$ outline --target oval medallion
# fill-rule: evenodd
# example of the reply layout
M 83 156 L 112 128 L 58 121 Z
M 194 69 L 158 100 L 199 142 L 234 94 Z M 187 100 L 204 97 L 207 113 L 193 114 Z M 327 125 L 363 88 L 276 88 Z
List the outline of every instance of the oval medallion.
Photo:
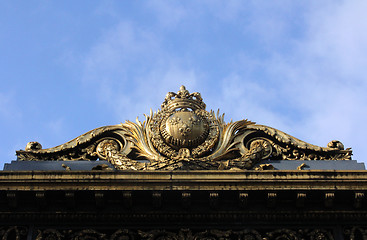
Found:
M 200 116 L 193 112 L 189 111 L 181 111 L 179 112 L 175 112 L 168 117 L 165 121 L 162 121 L 161 129 L 162 135 L 166 142 L 174 146 L 179 148 L 186 147 L 193 147 L 197 146 L 204 141 L 207 136 L 209 131 L 209 127 L 207 121 Z

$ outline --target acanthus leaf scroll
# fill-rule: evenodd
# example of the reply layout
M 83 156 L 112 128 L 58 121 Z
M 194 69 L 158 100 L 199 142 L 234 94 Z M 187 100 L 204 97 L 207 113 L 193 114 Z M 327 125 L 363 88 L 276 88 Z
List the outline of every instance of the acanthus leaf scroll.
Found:
M 26 149 L 17 151 L 18 160 L 107 160 L 119 170 L 200 170 L 253 169 L 256 164 L 265 159 L 288 160 L 347 160 L 351 159 L 352 152 L 350 148 L 344 150 L 344 146 L 340 141 L 333 140 L 324 148 L 307 143 L 276 129 L 267 126 L 259 125 L 247 120 L 225 123 L 223 115 L 216 114 L 212 111 L 208 111 L 199 92 L 191 93 L 183 85 L 177 93 L 172 92 L 168 93 L 160 109 L 146 117 L 145 121 L 141 122 L 137 119 L 136 123 L 129 121 L 116 125 L 97 128 L 82 135 L 66 143 L 53 148 L 43 149 L 40 143 L 34 142 L 28 143 Z

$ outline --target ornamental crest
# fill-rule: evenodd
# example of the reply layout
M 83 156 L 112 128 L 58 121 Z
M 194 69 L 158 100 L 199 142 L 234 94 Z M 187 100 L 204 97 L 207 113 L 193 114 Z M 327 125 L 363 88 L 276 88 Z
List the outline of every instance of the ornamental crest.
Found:
M 225 124 L 223 115 L 216 114 L 212 111 L 207 111 L 200 93 L 191 93 L 182 85 L 177 93 L 169 92 L 166 96 L 160 110 L 150 114 L 143 123 L 137 120 L 136 123 L 128 121 L 122 124 L 97 128 L 86 133 L 66 143 L 53 148 L 43 149 L 40 143 L 34 142 L 28 143 L 25 150 L 17 151 L 18 160 L 107 160 L 120 170 L 229 170 L 253 169 L 257 163 L 267 159 L 285 160 L 347 160 L 351 158 L 352 152 L 350 148 L 345 150 L 341 142 L 334 140 L 325 147 L 316 146 L 302 141 L 274 128 L 256 124 L 246 119 Z
M 152 115 L 152 120 L 149 125 L 149 129 L 151 132 L 153 146 L 162 154 L 172 159 L 189 158 L 198 158 L 202 156 L 213 148 L 217 142 L 219 137 L 219 132 L 218 121 L 213 114 L 206 111 L 205 106 L 199 93 L 189 93 L 183 85 L 177 94 L 172 92 L 168 93 L 162 106 L 162 110 Z

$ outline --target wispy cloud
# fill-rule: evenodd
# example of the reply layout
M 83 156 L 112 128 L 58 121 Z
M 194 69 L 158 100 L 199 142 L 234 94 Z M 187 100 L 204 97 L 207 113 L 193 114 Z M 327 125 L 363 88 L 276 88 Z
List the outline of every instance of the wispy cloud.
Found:
M 362 146 L 363 133 L 359 130 L 367 119 L 365 104 L 367 98 L 363 91 L 367 89 L 366 73 L 367 55 L 367 19 L 362 9 L 366 9 L 366 3 L 362 1 L 329 1 L 321 5 L 314 2 L 304 4 L 287 1 L 276 3 L 258 1 L 247 4 L 237 1 L 216 2 L 208 1 L 196 5 L 191 2 L 184 4 L 173 3 L 162 6 L 162 2 L 154 1 L 145 6 L 157 16 L 161 28 L 143 27 L 136 22 L 123 20 L 110 28 L 98 40 L 85 58 L 85 65 L 83 78 L 85 86 L 97 95 L 100 100 L 116 113 L 116 117 L 123 121 L 148 112 L 148 108 L 158 108 L 167 91 L 176 91 L 181 84 L 186 84 L 190 91 L 201 91 L 209 107 L 218 108 L 227 113 L 227 117 L 236 120 L 248 118 L 261 124 L 271 125 L 312 143 L 324 146 L 331 140 L 335 138 L 342 140 L 346 146 L 353 146 L 357 157 L 367 153 Z M 222 38 L 214 46 L 215 38 L 191 43 L 199 49 L 186 48 L 191 51 L 196 50 L 198 54 L 181 55 L 177 52 L 172 52 L 175 42 L 169 42 L 173 46 L 168 46 L 166 38 L 173 37 L 162 30 L 167 28 L 171 31 L 179 25 L 196 20 L 197 24 L 193 26 L 193 39 L 200 39 L 195 34 L 212 26 L 207 17 L 208 13 L 215 21 L 216 26 L 232 28 L 236 33 L 236 42 L 243 41 L 243 45 L 231 46 L 231 39 L 215 34 L 216 28 L 212 28 L 211 34 Z M 209 64 L 207 69 L 202 68 L 204 56 L 216 56 L 212 53 L 209 54 L 202 49 L 218 51 L 218 59 L 205 59 Z M 210 64 L 217 66 L 222 58 L 228 60 L 220 75 Z M 199 10 L 198 5 L 207 7 L 208 11 Z M 187 26 L 179 31 L 192 30 Z M 192 7 L 199 11 L 187 11 Z
M 184 18 L 188 16 L 187 9 L 183 6 L 182 2 L 176 1 L 171 1 L 155 0 L 151 0 L 153 1 L 148 1 L 146 4 L 147 9 L 154 11 L 154 12 L 158 20 L 161 27 L 170 28 L 177 26 Z
M 158 50 L 157 45 L 158 40 L 150 32 L 137 28 L 131 23 L 122 21 L 104 34 L 91 49 L 88 55 L 86 56 L 85 61 L 84 81 L 95 81 L 112 82 L 116 77 L 120 76 L 122 81 L 127 80 L 123 78 L 128 71 L 136 70 L 137 66 L 132 70 L 132 65 L 138 64 L 142 56 L 147 56 L 146 61 L 152 61 L 149 57 L 153 52 Z
M 66 127 L 65 126 L 64 119 L 62 118 L 60 118 L 55 120 L 47 122 L 47 129 L 49 130 L 50 134 L 54 135 L 58 135 L 62 134 Z
M 367 96 L 364 92 L 367 88 L 367 71 L 365 67 L 367 63 L 367 39 L 366 28 L 367 18 L 362 9 L 366 9 L 366 3 L 362 1 L 347 1 L 343 2 L 331 2 L 326 6 L 308 11 L 304 18 L 306 30 L 304 36 L 293 40 L 289 46 L 290 51 L 275 52 L 260 63 L 256 60 L 246 62 L 251 71 L 245 71 L 239 67 L 235 71 L 244 76 L 251 77 L 258 72 L 257 69 L 262 68 L 266 78 L 270 78 L 263 84 L 257 80 L 257 82 L 252 82 L 237 80 L 241 78 L 232 73 L 228 78 L 223 80 L 223 96 L 228 96 L 242 107 L 233 115 L 239 115 L 241 110 L 246 108 L 248 112 L 260 119 L 253 119 L 261 123 L 274 124 L 303 139 L 324 146 L 329 141 L 335 138 L 341 140 L 349 147 L 353 147 L 356 157 L 364 156 L 367 152 L 362 145 L 364 134 L 361 128 L 367 120 L 367 113 L 365 105 L 367 101 Z M 285 105 L 276 107 L 274 103 Z M 288 113 L 292 111 L 299 116 Z
M 159 37 L 154 32 L 140 28 L 139 26 L 126 22 L 121 22 L 108 31 L 95 45 L 85 59 L 85 65 L 83 81 L 87 89 L 95 92 L 99 99 L 116 113 L 116 115 L 122 122 L 126 119 L 133 120 L 138 114 L 149 113 L 149 108 L 155 106 L 159 106 L 165 95 L 168 91 L 176 90 L 182 83 L 194 87 L 196 80 L 196 74 L 194 70 L 183 67 L 179 62 L 180 60 L 170 55 L 163 47 Z
M 4 122 L 11 122 L 9 121 L 17 122 L 19 121 L 22 115 L 20 110 L 16 103 L 15 93 L 11 92 L 7 92 L 7 93 L 0 92 L 0 117 Z

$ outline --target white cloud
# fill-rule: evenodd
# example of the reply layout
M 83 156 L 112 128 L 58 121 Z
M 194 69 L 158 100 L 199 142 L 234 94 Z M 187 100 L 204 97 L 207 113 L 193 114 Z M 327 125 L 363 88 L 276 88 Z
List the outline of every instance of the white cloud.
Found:
M 147 1 L 147 8 L 155 12 L 156 15 L 158 19 L 160 25 L 164 27 L 171 28 L 177 26 L 186 16 L 187 18 L 187 9 L 183 7 L 181 2 L 179 1 L 169 1 L 157 0 Z
M 269 103 L 277 96 L 272 91 L 258 83 L 249 81 L 243 81 L 243 75 L 231 75 L 223 80 L 221 87 L 221 92 L 219 97 L 222 111 L 226 114 L 227 121 L 229 121 L 231 117 L 234 121 L 245 119 L 259 123 L 257 124 L 270 125 L 285 131 L 289 130 L 286 124 L 287 120 L 278 113 L 273 111 Z
M 295 24 L 283 16 L 278 16 L 277 9 L 273 9 L 273 13 L 266 10 L 268 16 L 260 15 L 251 19 L 251 24 L 242 22 L 245 35 L 256 34 L 268 44 L 267 56 L 250 57 L 247 52 L 240 52 L 236 57 L 238 61 L 233 68 L 233 72 L 228 74 L 226 78 L 222 79 L 222 90 L 220 103 L 222 111 L 227 112 L 227 117 L 237 119 L 245 118 L 278 128 L 308 142 L 324 146 L 333 139 L 341 140 L 347 147 L 353 147 L 356 160 L 365 161 L 361 158 L 367 154 L 367 150 L 362 146 L 364 138 L 363 126 L 367 120 L 366 96 L 367 86 L 367 41 L 367 17 L 363 11 L 367 5 L 366 1 L 343 1 L 341 2 L 329 2 L 325 5 L 316 7 L 308 6 L 307 11 L 302 12 L 301 26 L 307 28 L 300 34 L 292 33 Z M 282 41 L 287 43 L 285 50 L 279 45 Z M 273 24 L 268 23 L 274 20 Z M 273 25 L 277 27 L 272 29 Z
M 275 90 L 280 92 L 283 98 L 288 97 L 293 101 L 288 103 L 291 108 L 297 106 L 305 112 L 301 118 L 292 120 L 291 130 L 299 137 L 317 144 L 325 146 L 327 142 L 335 138 L 342 140 L 347 147 L 353 147 L 356 157 L 361 159 L 367 152 L 361 144 L 364 135 L 361 129 L 367 120 L 367 113 L 365 105 L 367 98 L 365 92 L 367 88 L 367 68 L 367 34 L 364 30 L 367 26 L 367 18 L 362 9 L 366 8 L 366 1 L 346 1 L 344 2 L 332 2 L 326 7 L 319 7 L 311 11 L 305 20 L 308 25 L 308 30 L 305 38 L 298 40 L 297 44 L 292 47 L 292 54 L 280 53 L 264 66 L 270 68 L 270 72 L 275 76 L 281 76 L 282 80 L 278 78 L 279 88 Z
M 164 100 L 166 93 L 172 91 L 178 91 L 181 85 L 185 85 L 190 90 L 196 88 L 196 73 L 193 71 L 180 68 L 174 65 L 170 66 L 160 67 L 152 70 L 145 75 L 135 79 L 135 84 L 134 89 L 131 90 L 129 95 L 121 96 L 117 99 L 116 104 L 114 109 L 121 121 L 126 120 L 135 120 L 135 117 L 144 114 L 149 114 L 150 109 L 156 111 Z M 126 113 L 130 113 L 127 119 Z
M 203 4 L 203 8 L 206 9 L 206 8 L 217 18 L 223 21 L 235 21 L 245 12 L 247 12 L 246 5 L 243 1 L 239 0 L 229 0 L 225 1 L 217 0 L 205 0 L 207 1 L 202 1 L 200 2 L 205 4 Z
M 0 115 L 2 120 L 9 121 L 19 121 L 22 115 L 19 108 L 17 106 L 15 98 L 15 94 L 11 92 L 5 93 L 0 92 Z
M 278 128 L 308 142 L 324 146 L 331 140 L 335 138 L 342 140 L 347 147 L 353 147 L 358 159 L 367 153 L 362 147 L 363 133 L 360 129 L 367 120 L 366 104 L 367 77 L 367 35 L 366 31 L 367 19 L 363 11 L 366 7 L 366 3 L 362 1 L 328 2 L 323 4 L 307 5 L 306 10 L 302 10 L 300 5 L 287 1 L 277 4 L 253 3 L 245 6 L 236 1 L 225 3 L 207 3 L 212 14 L 222 21 L 231 21 L 238 24 L 243 31 L 244 38 L 253 37 L 264 45 L 265 54 L 252 56 L 244 50 L 233 57 L 233 69 L 218 85 L 217 79 L 206 80 L 208 74 L 204 73 L 184 64 L 185 60 L 177 57 L 166 49 L 160 32 L 156 32 L 152 29 L 142 28 L 132 22 L 122 22 L 106 32 L 91 50 L 85 62 L 84 82 L 92 87 L 102 101 L 116 112 L 116 116 L 122 121 L 126 119 L 133 120 L 135 116 L 148 112 L 149 108 L 157 109 L 168 91 L 177 91 L 180 84 L 185 84 L 190 91 L 215 92 L 216 96 L 202 95 L 210 108 L 220 108 L 230 118 L 237 120 L 244 118 Z M 197 12 L 188 12 L 187 7 L 172 3 L 160 8 L 162 2 L 156 1 L 148 6 L 161 16 L 160 23 L 163 27 L 172 27 L 191 18 Z M 208 88 L 222 88 L 217 91 L 207 91 L 205 83 Z M 264 10 L 263 5 L 268 5 Z
M 309 33 L 310 37 L 308 46 L 306 46 L 309 53 L 313 58 L 327 61 L 331 65 L 325 67 L 329 67 L 331 71 L 336 71 L 339 76 L 334 76 L 335 78 L 339 77 L 343 77 L 343 81 L 353 83 L 356 81 L 360 81 L 361 73 L 364 73 L 367 60 L 367 31 L 367 18 L 365 12 L 367 5 L 367 1 L 344 1 L 339 3 L 335 3 L 324 11 L 317 10 L 310 20 L 310 26 Z M 362 82 L 366 85 L 366 80 Z
M 131 23 L 125 22 L 120 22 L 117 26 L 106 32 L 91 50 L 85 59 L 85 67 L 83 81 L 87 90 L 95 93 L 103 104 L 114 111 L 119 121 L 131 120 L 135 120 L 136 116 L 141 115 L 144 113 L 149 114 L 150 108 L 158 109 L 168 91 L 174 91 L 178 90 L 180 85 L 186 85 L 193 88 L 196 83 L 196 74 L 194 70 L 185 67 L 180 63 L 181 59 L 177 59 L 166 52 L 158 36 L 153 32 L 148 30 L 144 30 Z
M 364 30 L 367 26 L 367 16 L 360 10 L 367 6 L 365 1 L 346 1 L 341 3 L 333 3 L 325 8 L 319 8 L 308 16 L 309 28 L 307 37 L 298 43 L 295 53 L 292 57 L 293 63 L 288 63 L 283 70 L 286 75 L 290 71 L 288 92 L 293 91 L 292 98 L 303 108 L 309 112 L 309 116 L 304 119 L 304 128 L 300 132 L 305 136 L 311 135 L 324 142 L 326 137 L 341 138 L 347 142 L 349 146 L 358 145 L 363 138 L 360 128 L 367 119 L 366 105 L 367 99 L 365 92 L 367 88 L 366 78 L 367 74 L 367 35 Z M 363 153 L 364 149 L 354 149 L 358 156 Z
M 52 121 L 49 121 L 47 124 L 47 128 L 50 132 L 49 131 L 50 135 L 62 135 L 65 130 L 65 125 L 64 120 L 63 118 L 59 118 Z
M 159 41 L 149 32 L 137 28 L 131 23 L 122 21 L 114 27 L 105 33 L 92 49 L 86 58 L 85 63 L 85 72 L 84 81 L 105 81 L 109 82 L 112 80 L 105 77 L 105 73 L 121 74 L 122 76 L 132 67 L 139 67 L 134 65 L 143 56 L 149 56 L 153 52 L 158 50 L 158 45 Z M 146 58 L 147 61 L 152 59 Z

